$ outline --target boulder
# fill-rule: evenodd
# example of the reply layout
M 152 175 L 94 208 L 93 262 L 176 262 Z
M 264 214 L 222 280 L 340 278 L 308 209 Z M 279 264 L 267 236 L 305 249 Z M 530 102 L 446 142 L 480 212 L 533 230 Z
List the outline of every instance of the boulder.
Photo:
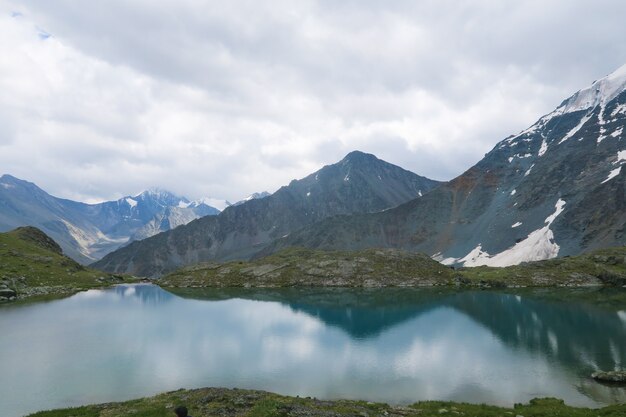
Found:
M 16 296 L 16 292 L 13 290 L 9 288 L 0 288 L 0 297 L 3 297 L 9 299 Z
M 597 381 L 613 383 L 626 384 L 626 371 L 622 370 L 623 371 L 600 371 L 594 372 L 591 376 Z

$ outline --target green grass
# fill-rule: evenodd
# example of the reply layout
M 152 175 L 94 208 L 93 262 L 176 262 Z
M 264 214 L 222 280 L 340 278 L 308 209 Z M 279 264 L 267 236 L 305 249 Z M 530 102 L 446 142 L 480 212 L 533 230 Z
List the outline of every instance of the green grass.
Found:
M 329 401 L 315 399 L 283 396 L 267 392 L 244 390 L 232 390 L 216 388 L 204 388 L 192 390 L 180 390 L 142 399 L 118 403 L 112 403 L 60 410 L 44 411 L 33 414 L 29 417 L 111 417 L 115 416 L 154 417 L 173 417 L 173 409 L 177 406 L 183 404 L 189 409 L 190 415 L 197 417 L 220 416 L 270 417 L 289 416 L 435 416 L 497 417 L 521 415 L 525 417 L 568 416 L 575 417 L 622 417 L 626 415 L 626 404 L 614 405 L 598 409 L 576 408 L 565 405 L 562 400 L 551 398 L 535 399 L 526 404 L 517 404 L 513 407 L 501 407 L 489 405 L 433 401 L 424 401 L 401 407 L 387 404 L 345 400 Z
M 105 273 L 88 268 L 63 255 L 58 245 L 44 233 L 33 227 L 22 227 L 6 233 L 0 233 L 0 284 L 16 291 L 18 300 L 29 298 L 38 300 L 65 295 L 92 288 L 99 288 L 118 283 L 135 281 L 127 277 Z

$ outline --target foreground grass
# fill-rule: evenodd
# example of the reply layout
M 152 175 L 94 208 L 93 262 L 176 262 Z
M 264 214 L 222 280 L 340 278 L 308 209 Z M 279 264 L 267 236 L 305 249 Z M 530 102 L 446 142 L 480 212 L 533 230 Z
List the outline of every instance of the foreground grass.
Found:
M 196 287 L 283 287 L 306 286 L 345 287 L 469 286 L 480 287 L 540 287 L 561 286 L 576 287 L 605 285 L 612 286 L 626 286 L 626 246 L 597 251 L 586 255 L 527 263 L 503 268 L 487 267 L 462 268 L 455 270 L 431 259 L 425 255 L 396 250 L 327 251 L 292 248 L 264 258 L 247 262 L 207 263 L 183 268 L 156 281 L 160 286 L 173 288 Z
M 18 300 L 29 299 L 37 300 L 68 295 L 82 290 L 105 287 L 118 283 L 135 281 L 126 277 L 105 273 L 87 268 L 62 254 L 61 248 L 50 238 L 38 229 L 31 227 L 22 227 L 6 233 L 0 233 L 0 290 L 4 295 L 0 301 L 5 301 L 13 297 Z
M 531 417 L 535 416 L 610 417 L 622 417 L 626 415 L 626 404 L 610 406 L 599 409 L 575 408 L 565 405 L 562 400 L 548 398 L 531 400 L 529 404 L 517 404 L 512 408 L 461 403 L 432 401 L 420 402 L 402 407 L 379 403 L 346 400 L 326 401 L 309 398 L 290 397 L 259 391 L 213 388 L 182 390 L 162 394 L 152 397 L 118 403 L 110 403 L 76 408 L 37 412 L 29 417 L 103 417 L 116 416 L 153 417 L 173 417 L 173 408 L 184 403 L 193 417 L 218 416 L 247 416 L 251 417 L 290 416 L 335 416 L 440 416 L 444 415 L 473 417 L 518 416 Z

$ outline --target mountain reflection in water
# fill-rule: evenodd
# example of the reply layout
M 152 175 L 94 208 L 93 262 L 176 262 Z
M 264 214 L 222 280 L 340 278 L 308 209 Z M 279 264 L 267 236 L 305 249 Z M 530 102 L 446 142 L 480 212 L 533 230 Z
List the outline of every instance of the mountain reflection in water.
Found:
M 625 389 L 597 384 L 588 377 L 592 370 L 621 368 L 626 362 L 626 324 L 621 307 L 583 303 L 595 294 L 561 292 L 508 294 L 496 292 L 398 289 L 178 290 L 176 295 L 148 284 L 87 291 L 61 301 L 0 307 L 0 332 L 12 336 L 0 339 L 0 357 L 6 358 L 0 376 L 0 390 L 7 399 L 8 416 L 49 408 L 134 398 L 183 387 L 219 386 L 263 389 L 286 394 L 327 398 L 355 398 L 396 403 L 433 399 L 494 403 L 509 405 L 542 396 L 558 396 L 571 405 L 593 406 L 626 401 Z M 624 300 L 624 291 L 595 297 L 601 299 Z

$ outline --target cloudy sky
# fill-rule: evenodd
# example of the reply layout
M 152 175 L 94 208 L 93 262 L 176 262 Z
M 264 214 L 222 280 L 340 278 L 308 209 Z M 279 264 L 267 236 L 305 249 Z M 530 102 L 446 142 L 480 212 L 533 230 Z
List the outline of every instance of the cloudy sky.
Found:
M 159 186 L 192 198 L 207 196 L 236 200 L 256 191 L 273 190 L 339 159 L 356 148 L 430 178 L 447 181 L 472 166 L 502 138 L 524 129 L 571 94 L 626 63 L 626 2 L 620 0 L 462 1 L 350 1 L 256 1 L 142 0 L 76 1 L 0 0 L 0 171 L 34 182 L 54 195 L 93 202 L 134 194 L 148 187 Z

